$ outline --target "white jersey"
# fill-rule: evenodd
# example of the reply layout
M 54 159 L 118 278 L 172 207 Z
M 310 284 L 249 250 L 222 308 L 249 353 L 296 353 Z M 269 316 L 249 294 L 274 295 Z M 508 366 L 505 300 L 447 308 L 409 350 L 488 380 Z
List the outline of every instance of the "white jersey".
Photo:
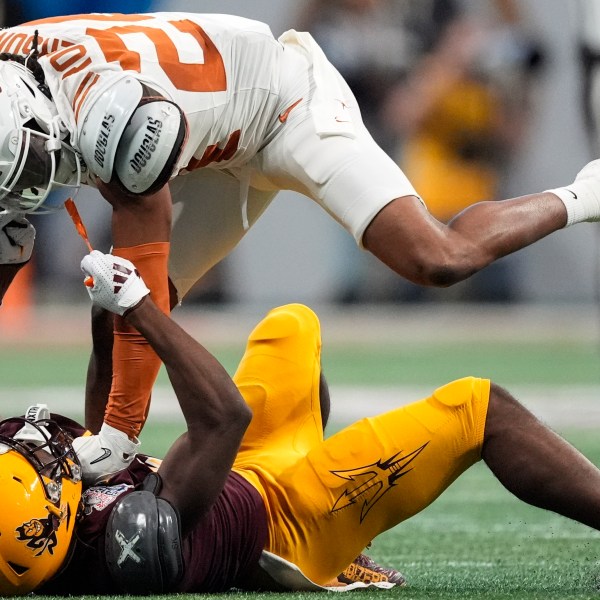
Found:
M 143 15 L 101 14 L 51 18 L 0 31 L 0 51 L 27 55 L 37 29 L 40 37 L 41 64 L 54 99 L 75 146 L 95 124 L 110 121 L 93 117 L 106 99 L 114 97 L 121 114 L 129 115 L 144 109 L 141 90 L 128 100 L 126 87 L 132 77 L 180 107 L 189 122 L 188 135 L 172 176 L 189 171 L 185 176 L 174 176 L 169 185 L 174 206 L 169 273 L 181 299 L 205 272 L 229 253 L 266 209 L 279 190 L 293 190 L 312 198 L 362 243 L 362 235 L 373 218 L 393 199 L 418 194 L 395 162 L 378 147 L 364 125 L 352 91 L 309 34 L 290 30 L 275 40 L 266 24 L 233 16 L 169 12 Z M 92 150 L 88 163 L 96 159 L 95 150 L 108 145 L 100 128 L 89 133 L 94 144 L 76 148 L 81 152 Z M 98 163 L 109 178 L 119 168 Z M 117 149 L 124 134 L 113 135 Z M 160 169 L 169 162 L 156 162 Z
M 120 79 L 132 76 L 178 105 L 185 113 L 189 126 L 189 135 L 174 173 L 209 166 L 214 168 L 235 167 L 245 164 L 261 147 L 275 114 L 279 84 L 279 62 L 282 49 L 266 24 L 236 16 L 167 12 L 140 15 L 112 14 L 79 15 L 44 19 L 4 30 L 0 34 L 0 51 L 25 55 L 29 52 L 35 30 L 39 32 L 40 59 L 52 97 L 76 147 L 80 129 L 90 108 L 101 93 Z

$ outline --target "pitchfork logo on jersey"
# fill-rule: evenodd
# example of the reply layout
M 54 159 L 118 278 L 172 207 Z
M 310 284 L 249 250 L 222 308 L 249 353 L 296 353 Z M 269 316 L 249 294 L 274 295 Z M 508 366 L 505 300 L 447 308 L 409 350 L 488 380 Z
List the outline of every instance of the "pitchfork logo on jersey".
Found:
M 347 470 L 337 471 L 330 471 L 333 475 L 349 481 L 353 485 L 349 484 L 335 502 L 331 512 L 335 512 L 362 502 L 360 520 L 361 524 L 368 513 L 383 496 L 396 485 L 397 481 L 412 470 L 411 464 L 427 446 L 428 442 L 415 450 L 407 454 L 400 452 L 385 460 L 380 460 L 374 463 L 364 466 Z
M 58 519 L 50 514 L 47 518 L 33 519 L 16 528 L 17 536 L 17 540 L 26 542 L 26 546 L 37 551 L 34 555 L 39 556 L 46 550 L 52 555 L 53 550 L 57 543 L 56 530 L 58 526 Z

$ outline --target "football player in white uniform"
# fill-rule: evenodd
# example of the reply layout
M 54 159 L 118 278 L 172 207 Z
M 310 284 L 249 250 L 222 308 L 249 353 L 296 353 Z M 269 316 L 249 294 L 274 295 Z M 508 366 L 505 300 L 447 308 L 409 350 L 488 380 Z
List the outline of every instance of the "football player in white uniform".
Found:
M 501 257 L 530 244 L 567 225 L 600 219 L 600 160 L 588 164 L 568 187 L 499 202 L 482 202 L 469 207 L 446 225 L 435 220 L 401 170 L 375 143 L 364 126 L 352 92 L 309 34 L 289 30 L 276 40 L 265 24 L 232 16 L 173 13 L 139 15 L 109 14 L 79 15 L 46 19 L 0 31 L 0 203 L 6 210 L 1 216 L 0 262 L 11 264 L 0 270 L 0 294 L 31 251 L 33 235 L 25 236 L 24 213 L 55 209 L 81 183 L 96 185 L 113 206 L 113 252 L 137 264 L 159 308 L 168 311 L 210 267 L 232 250 L 281 189 L 296 190 L 313 199 L 346 228 L 361 245 L 402 276 L 422 285 L 448 286 L 467 277 Z M 122 467 L 135 450 L 136 437 L 147 413 L 151 388 L 160 364 L 141 336 L 116 316 L 113 356 L 114 376 L 106 415 L 85 425 L 101 433 L 79 448 L 82 461 L 97 464 L 99 474 Z M 120 436 L 126 438 L 121 445 L 113 441 Z M 109 366 L 92 363 L 92 370 Z M 171 293 L 166 279 L 167 259 Z

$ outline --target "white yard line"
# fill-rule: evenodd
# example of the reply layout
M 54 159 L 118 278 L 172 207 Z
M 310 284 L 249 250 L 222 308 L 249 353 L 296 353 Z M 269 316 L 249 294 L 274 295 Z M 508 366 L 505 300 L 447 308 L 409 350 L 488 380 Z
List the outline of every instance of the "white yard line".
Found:
M 510 387 L 511 392 L 536 415 L 551 426 L 557 428 L 581 427 L 590 428 L 600 427 L 600 386 L 536 386 L 519 385 Z M 345 424 L 367 416 L 378 414 L 429 395 L 432 387 L 388 387 L 332 386 L 331 393 L 332 400 L 331 423 Z M 22 413 L 29 405 L 40 402 L 48 404 L 51 411 L 60 413 L 80 419 L 83 411 L 83 392 L 81 388 L 67 387 L 63 388 L 52 387 L 12 390 L 0 389 L 0 415 L 4 417 Z M 155 389 L 149 420 L 158 419 L 165 421 L 183 421 L 173 393 L 168 387 L 159 387 Z

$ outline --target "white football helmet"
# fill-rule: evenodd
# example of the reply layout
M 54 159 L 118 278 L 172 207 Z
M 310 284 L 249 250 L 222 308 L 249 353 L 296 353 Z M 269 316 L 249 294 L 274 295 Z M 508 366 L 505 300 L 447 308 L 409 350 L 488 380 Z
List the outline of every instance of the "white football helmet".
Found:
M 67 197 L 76 194 L 81 182 L 81 163 L 77 154 L 65 141 L 68 132 L 53 102 L 39 89 L 37 81 L 29 69 L 14 61 L 0 61 L 0 207 L 24 213 L 37 212 L 50 212 L 62 207 Z

